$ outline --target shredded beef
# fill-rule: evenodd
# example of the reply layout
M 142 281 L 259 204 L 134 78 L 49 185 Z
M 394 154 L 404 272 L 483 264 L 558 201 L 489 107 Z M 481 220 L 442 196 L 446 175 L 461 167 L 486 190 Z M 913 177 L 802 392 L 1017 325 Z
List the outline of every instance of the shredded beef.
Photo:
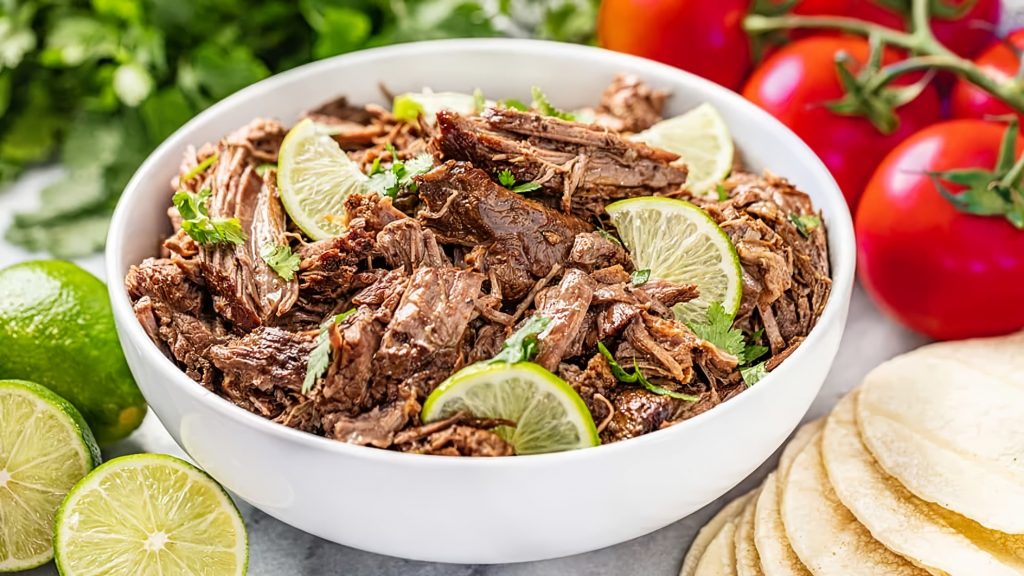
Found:
M 534 361 L 549 370 L 554 371 L 565 356 L 579 333 L 584 327 L 584 323 L 591 301 L 596 282 L 585 273 L 575 269 L 570 269 L 565 274 L 559 284 L 540 292 L 536 298 L 536 314 L 549 320 L 549 326 L 538 336 L 538 351 Z
M 656 430 L 679 418 L 684 409 L 686 402 L 668 396 L 655 394 L 641 388 L 630 386 L 620 386 L 613 390 L 609 399 L 614 411 L 613 415 L 601 435 L 602 442 L 609 443 L 639 436 Z
M 595 123 L 603 127 L 619 132 L 637 132 L 647 129 L 661 120 L 664 105 L 670 94 L 666 91 L 653 89 L 633 74 L 618 74 L 605 90 L 598 108 L 594 111 Z
M 309 355 L 316 341 L 316 332 L 295 333 L 273 327 L 260 327 L 243 337 L 224 344 L 211 346 L 208 352 L 209 358 L 217 368 L 224 372 L 225 380 L 237 380 L 241 388 L 253 387 L 263 392 L 268 392 L 276 387 L 297 391 L 301 390 Z

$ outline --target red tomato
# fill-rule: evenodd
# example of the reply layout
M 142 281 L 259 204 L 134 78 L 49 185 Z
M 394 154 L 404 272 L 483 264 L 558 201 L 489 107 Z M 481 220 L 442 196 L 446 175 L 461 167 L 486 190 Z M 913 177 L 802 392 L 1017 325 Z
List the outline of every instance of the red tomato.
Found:
M 1024 301 L 1021 297 L 1024 284 L 1024 230 L 1017 229 L 1002 217 L 981 217 L 960 212 L 937 191 L 927 172 L 966 168 L 993 169 L 1006 125 L 978 120 L 957 120 L 941 123 L 922 130 L 892 150 L 874 174 L 857 211 L 856 220 L 860 280 L 882 309 L 909 328 L 939 340 L 1004 334 L 1024 327 Z M 1024 139 L 1018 139 L 1018 150 L 1024 149 Z
M 1012 108 L 987 92 L 962 79 L 958 79 L 953 90 L 951 106 L 953 116 L 960 118 L 984 118 L 988 116 L 997 116 L 1015 113 Z M 1021 61 L 1011 48 L 1002 42 L 996 42 L 975 59 L 975 63 L 989 76 L 1002 81 L 1014 77 L 1020 68 Z M 1024 28 L 1010 34 L 1005 40 L 1019 49 L 1024 50 Z M 1024 114 L 1017 112 L 1018 115 L 1024 123 Z
M 1001 15 L 1001 0 L 937 0 L 945 5 L 958 6 L 974 1 L 974 5 L 959 19 L 948 19 L 933 17 L 931 21 L 933 32 L 938 40 L 951 50 L 964 57 L 971 58 L 977 54 L 995 38 L 994 31 Z M 906 15 L 881 6 L 874 0 L 854 0 L 856 5 L 851 15 L 856 18 L 873 22 L 892 28 L 906 30 Z
M 843 50 L 858 62 L 865 62 L 869 51 L 867 40 L 853 37 L 821 36 L 799 40 L 784 47 L 767 59 L 754 73 L 743 90 L 743 95 L 772 114 L 788 126 L 812 148 L 829 168 L 843 191 L 849 205 L 854 207 L 872 172 L 888 150 L 907 137 L 939 117 L 941 104 L 937 91 L 930 85 L 917 99 L 897 109 L 900 125 L 893 133 L 886 135 L 877 130 L 866 118 L 836 115 L 827 109 L 825 105 L 845 95 L 833 63 L 835 54 Z M 898 60 L 898 52 L 888 51 L 885 56 L 885 62 Z
M 686 70 L 735 90 L 741 85 L 751 66 L 749 39 L 741 26 L 749 5 L 749 0 L 602 0 L 598 20 L 598 35 L 600 43 L 605 48 L 646 57 Z

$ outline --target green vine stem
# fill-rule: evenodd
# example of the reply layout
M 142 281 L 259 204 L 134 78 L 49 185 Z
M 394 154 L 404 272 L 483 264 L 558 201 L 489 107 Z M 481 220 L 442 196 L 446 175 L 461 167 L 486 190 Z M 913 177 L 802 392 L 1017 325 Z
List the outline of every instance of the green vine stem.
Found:
M 748 15 L 744 21 L 744 27 L 749 33 L 758 34 L 776 31 L 798 29 L 832 29 L 877 39 L 888 45 L 904 49 L 914 54 L 911 58 L 882 67 L 875 78 L 871 79 L 871 86 L 877 88 L 884 87 L 903 74 L 925 70 L 945 70 L 953 72 L 1005 102 L 1019 112 L 1024 113 L 1024 80 L 1017 78 L 1001 81 L 994 79 L 986 74 L 972 62 L 956 55 L 936 40 L 929 25 L 929 0 L 912 0 L 912 32 L 903 32 L 853 18 L 825 16 L 798 16 L 794 15 L 774 16 Z

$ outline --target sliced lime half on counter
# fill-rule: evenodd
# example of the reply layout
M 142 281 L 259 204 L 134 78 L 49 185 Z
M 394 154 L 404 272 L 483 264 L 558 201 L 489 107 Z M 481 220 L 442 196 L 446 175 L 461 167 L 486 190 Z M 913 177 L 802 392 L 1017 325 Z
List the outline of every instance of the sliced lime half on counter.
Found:
M 687 284 L 697 284 L 700 297 L 675 307 L 676 316 L 684 322 L 705 322 L 707 310 L 713 302 L 720 302 L 729 315 L 734 315 L 739 307 L 742 296 L 742 271 L 737 253 L 729 237 L 705 211 L 687 201 L 658 197 L 638 197 L 619 201 L 606 206 L 609 215 L 638 270 L 649 269 L 652 277 Z
M 734 162 L 734 145 L 729 129 L 716 109 L 709 104 L 703 104 L 684 114 L 664 120 L 635 135 L 635 139 L 656 147 L 678 154 L 688 169 L 686 188 L 695 194 L 700 195 L 709 192 L 730 173 Z
M 564 381 L 540 366 L 529 362 L 511 364 L 499 363 L 472 365 L 451 376 L 429 395 L 424 405 L 422 416 L 424 422 L 436 421 L 463 411 L 468 412 L 479 418 L 493 418 L 510 420 L 516 423 L 515 427 L 501 426 L 494 431 L 512 445 L 517 454 L 532 454 L 570 450 L 598 445 L 600 441 L 592 417 L 579 395 Z
M 198 574 L 228 576 L 245 574 L 248 560 L 247 536 L 241 516 L 227 493 L 205 473 L 183 460 L 161 454 L 139 454 L 111 460 L 88 475 L 70 492 L 58 512 L 54 541 L 56 563 L 63 576 L 103 575 L 108 576 L 126 576 L 140 574 Z
M 331 137 L 328 128 L 320 126 L 307 118 L 295 125 L 284 138 L 279 154 L 278 187 L 282 203 L 291 218 L 311 239 L 318 240 L 339 235 L 344 231 L 344 201 L 353 192 L 364 192 L 368 178 Z
M 84 419 L 71 404 L 44 387 L 28 382 L 13 380 L 0 380 L 0 572 L 27 570 L 48 562 L 53 556 L 52 540 L 54 517 L 61 502 L 68 491 L 100 461 L 99 449 Z

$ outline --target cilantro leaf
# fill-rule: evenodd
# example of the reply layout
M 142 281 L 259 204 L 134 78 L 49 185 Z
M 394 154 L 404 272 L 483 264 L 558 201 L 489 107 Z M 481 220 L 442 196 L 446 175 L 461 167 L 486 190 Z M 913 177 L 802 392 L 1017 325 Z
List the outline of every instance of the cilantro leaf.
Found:
M 531 181 L 517 185 L 511 188 L 511 191 L 520 194 L 534 191 L 539 189 L 542 187 L 539 183 Z
M 211 194 L 210 189 L 204 189 L 198 194 L 194 194 L 181 190 L 174 194 L 172 201 L 182 218 L 182 229 L 194 240 L 200 244 L 219 244 L 223 243 L 240 244 L 246 240 L 246 235 L 242 230 L 239 218 L 209 218 L 207 205 Z
M 751 366 L 740 368 L 741 376 L 748 387 L 752 386 L 767 375 L 767 372 L 764 361 Z
M 608 363 L 613 376 L 620 382 L 632 384 L 633 383 L 639 383 L 646 389 L 654 394 L 663 395 L 690 402 L 695 402 L 699 400 L 699 397 L 669 390 L 663 387 L 654 384 L 648 381 L 641 371 L 635 358 L 634 359 L 634 372 L 631 374 L 624 370 L 604 344 L 599 341 L 598 346 L 599 353 L 603 356 Z
M 280 277 L 286 281 L 290 281 L 294 279 L 295 273 L 299 268 L 301 260 L 299 256 L 293 253 L 289 245 L 277 245 L 269 242 L 261 248 L 260 255 L 264 262 L 276 272 Z
M 543 115 L 549 116 L 568 121 L 575 121 L 575 116 L 571 113 L 565 112 L 553 106 L 539 87 L 532 87 L 533 106 Z
M 506 340 L 500 352 L 486 363 L 495 363 L 499 362 L 512 363 L 530 361 L 537 354 L 537 339 L 540 333 L 546 330 L 551 321 L 549 318 L 534 315 Z
M 802 215 L 795 213 L 790 213 L 789 216 L 790 221 L 804 237 L 809 237 L 821 224 L 820 218 L 816 215 L 812 214 L 806 215 Z
M 498 101 L 498 105 L 505 108 L 512 109 L 520 111 L 529 111 L 529 106 L 521 101 L 516 99 L 510 99 L 512 98 Z
M 749 364 L 757 360 L 770 350 L 767 347 L 755 343 L 760 340 L 763 335 L 763 329 L 745 337 L 747 341 L 740 359 L 742 363 Z
M 397 197 L 401 191 L 416 192 L 416 185 L 412 178 L 429 171 L 433 168 L 433 158 L 430 154 L 424 153 L 404 162 L 397 159 L 397 153 L 389 143 L 388 149 L 394 159 L 389 169 L 382 169 L 376 158 L 370 169 L 370 177 L 368 183 L 369 189 L 379 194 L 393 198 Z
M 631 284 L 634 286 L 640 286 L 647 283 L 649 281 L 651 274 L 651 269 L 640 269 L 634 271 L 630 276 Z
M 506 168 L 501 171 L 498 175 L 499 183 L 506 188 L 510 188 L 514 186 L 516 182 L 516 179 L 510 169 Z
M 714 302 L 708 307 L 706 321 L 701 323 L 691 323 L 687 326 L 700 338 L 713 344 L 718 348 L 742 359 L 745 345 L 742 331 L 732 328 L 733 319 L 725 310 L 721 303 Z
M 722 183 L 717 184 L 715 189 L 718 201 L 723 202 L 729 199 L 729 195 L 728 192 Z
M 216 162 L 218 158 L 218 154 L 214 153 L 199 163 L 182 177 L 182 182 L 190 182 L 192 179 L 206 171 L 212 164 Z
M 601 237 L 620 246 L 623 246 L 621 240 L 606 230 L 602 228 L 598 228 L 596 231 Z
M 352 308 L 340 314 L 335 315 L 321 326 L 315 346 L 311 353 L 307 362 L 307 369 L 301 390 L 303 394 L 308 394 L 319 377 L 323 375 L 329 366 L 331 349 L 329 331 L 331 324 L 339 324 L 357 312 L 356 308 Z

